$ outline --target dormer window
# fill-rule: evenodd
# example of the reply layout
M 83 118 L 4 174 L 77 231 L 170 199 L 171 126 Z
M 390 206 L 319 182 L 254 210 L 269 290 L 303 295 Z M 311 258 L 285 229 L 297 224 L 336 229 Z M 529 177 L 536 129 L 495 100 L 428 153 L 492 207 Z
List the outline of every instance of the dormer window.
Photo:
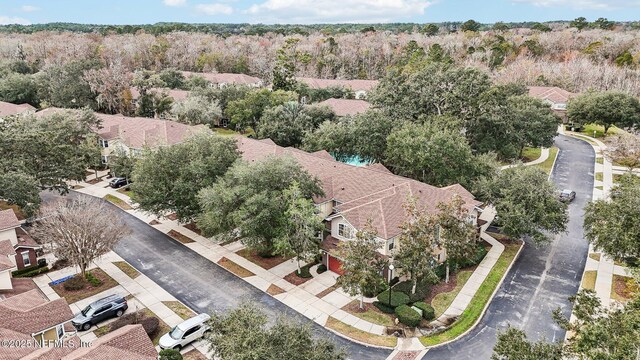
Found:
M 352 229 L 349 225 L 341 223 L 338 226 L 338 235 L 344 238 L 349 239 L 353 238 L 353 234 Z

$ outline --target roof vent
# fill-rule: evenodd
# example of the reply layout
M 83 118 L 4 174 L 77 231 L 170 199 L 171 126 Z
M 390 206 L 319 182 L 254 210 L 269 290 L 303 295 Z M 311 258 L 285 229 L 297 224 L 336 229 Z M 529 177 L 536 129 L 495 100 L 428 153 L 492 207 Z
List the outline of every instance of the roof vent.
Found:
M 345 187 L 342 187 L 341 190 L 345 190 Z

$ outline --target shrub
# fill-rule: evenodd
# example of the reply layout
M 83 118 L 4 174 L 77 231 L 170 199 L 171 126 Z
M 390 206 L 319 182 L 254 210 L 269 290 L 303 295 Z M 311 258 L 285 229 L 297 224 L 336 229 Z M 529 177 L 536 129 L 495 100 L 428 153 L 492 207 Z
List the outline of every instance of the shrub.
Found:
M 308 264 L 300 268 L 300 272 L 299 273 L 296 269 L 296 275 L 300 277 L 301 278 L 311 278 L 312 276 L 309 270 L 312 264 Z
M 383 282 L 377 282 L 375 283 L 370 283 L 366 285 L 363 289 L 363 295 L 370 298 L 374 297 L 384 291 L 388 289 L 388 285 Z
M 69 261 L 65 259 L 57 259 L 53 264 L 51 268 L 52 271 L 58 270 L 66 267 L 69 266 Z
M 423 314 L 422 313 L 423 318 L 429 321 L 433 320 L 435 317 L 435 312 L 432 306 L 424 302 L 417 302 L 413 304 L 413 306 L 421 310 L 422 310 Z
M 45 258 L 41 258 L 37 260 L 37 265 L 38 267 L 42 267 L 47 266 L 47 260 Z
M 473 266 L 479 264 L 483 259 L 486 255 L 488 251 L 487 250 L 484 246 L 480 245 L 478 245 L 474 254 L 469 258 L 460 260 L 456 262 L 457 268 L 463 268 Z
M 135 312 L 133 313 L 125 314 L 110 324 L 110 331 L 114 331 L 124 326 L 133 324 L 138 323 L 143 316 L 140 312 Z
M 413 284 L 409 279 L 408 281 L 404 281 L 397 284 L 394 288 L 396 290 L 404 293 L 409 296 L 411 302 L 420 301 L 426 298 L 428 295 L 432 284 L 428 281 L 424 280 L 418 281 L 415 294 L 412 294 L 411 292 Z
M 384 303 L 378 301 L 374 301 L 373 304 L 374 306 L 384 313 L 390 314 L 394 314 L 395 311 L 394 308 L 389 306 Z
M 91 272 L 87 272 L 85 276 L 87 280 L 93 287 L 97 287 L 101 285 L 102 283 L 102 281 L 95 277 Z
M 319 274 L 323 273 L 327 271 L 327 267 L 323 264 L 320 264 L 317 269 L 317 273 Z
M 419 313 L 407 305 L 401 305 L 395 308 L 395 313 L 399 321 L 404 324 L 411 327 L 415 327 L 419 325 L 422 319 Z
M 377 296 L 378 301 L 388 306 L 395 308 L 399 306 L 409 304 L 410 300 L 409 296 L 402 292 L 396 291 L 391 291 L 391 303 L 389 303 L 389 290 L 386 290 Z
M 164 349 L 159 352 L 159 360 L 183 360 L 183 358 L 179 351 L 175 349 Z
M 140 323 L 149 337 L 153 337 L 157 331 L 159 327 L 159 319 L 156 317 L 146 317 L 141 320 Z
M 49 271 L 49 269 L 46 265 L 43 267 L 31 267 L 30 266 L 29 271 L 23 271 L 18 274 L 15 273 L 19 271 L 17 271 L 12 273 L 13 278 L 21 278 L 32 277 L 45 273 Z M 21 270 L 27 270 L 25 269 L 27 268 L 23 269 Z
M 85 281 L 81 276 L 77 275 L 63 282 L 63 286 L 65 290 L 70 291 L 77 291 L 82 289 L 86 286 L 86 282 Z

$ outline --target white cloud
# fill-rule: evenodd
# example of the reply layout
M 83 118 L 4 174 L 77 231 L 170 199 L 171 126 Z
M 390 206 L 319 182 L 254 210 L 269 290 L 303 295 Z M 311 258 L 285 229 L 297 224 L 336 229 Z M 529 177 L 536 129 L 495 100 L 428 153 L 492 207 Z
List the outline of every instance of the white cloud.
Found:
M 186 4 L 186 0 L 163 0 L 163 2 L 165 5 L 174 7 L 178 6 L 182 6 Z
M 632 7 L 640 7 L 640 1 L 636 0 L 512 0 L 517 3 L 529 3 L 541 7 L 568 7 L 576 9 L 609 10 Z
M 203 13 L 207 15 L 218 15 L 222 14 L 224 15 L 228 15 L 233 13 L 233 8 L 229 5 L 218 3 L 213 3 L 209 4 L 199 4 L 195 7 L 197 11 Z
M 0 25 L 20 24 L 21 25 L 29 25 L 32 23 L 28 20 L 23 18 L 17 17 L 0 16 Z
M 247 9 L 246 13 L 253 15 L 255 22 L 274 23 L 319 23 L 352 22 L 368 23 L 397 21 L 424 14 L 426 8 L 433 4 L 433 1 L 415 0 L 266 0 Z
M 23 5 L 21 8 L 22 11 L 25 12 L 30 12 L 39 11 L 40 9 L 41 8 L 31 5 Z

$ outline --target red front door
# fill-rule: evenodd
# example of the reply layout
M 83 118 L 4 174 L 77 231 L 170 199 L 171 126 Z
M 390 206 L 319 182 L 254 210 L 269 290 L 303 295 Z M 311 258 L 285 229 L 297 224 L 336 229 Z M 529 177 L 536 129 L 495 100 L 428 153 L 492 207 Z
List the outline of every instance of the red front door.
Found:
M 329 255 L 328 257 L 329 261 L 329 267 L 328 265 L 329 270 L 330 270 L 340 275 L 344 274 L 344 272 L 342 269 L 342 264 L 340 260 L 334 257 Z

